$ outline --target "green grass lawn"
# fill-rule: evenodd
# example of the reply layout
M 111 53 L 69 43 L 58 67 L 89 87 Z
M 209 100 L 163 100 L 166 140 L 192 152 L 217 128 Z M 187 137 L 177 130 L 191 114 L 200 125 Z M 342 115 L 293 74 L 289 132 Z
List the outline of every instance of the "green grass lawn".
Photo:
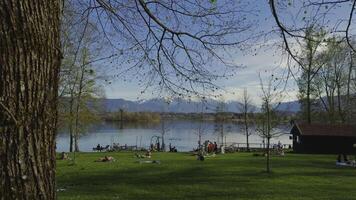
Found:
M 58 199 L 133 199 L 137 200 L 146 199 L 257 199 L 276 199 L 280 200 L 291 199 L 356 199 L 356 168 L 336 168 L 335 163 L 336 155 L 312 155 L 288 154 L 284 157 L 272 157 L 272 173 L 268 174 L 264 172 L 265 157 L 253 157 L 251 153 L 239 153 L 220 155 L 198 162 L 195 157 L 187 153 L 154 153 L 152 159 L 160 160 L 162 164 L 139 164 L 131 151 L 123 153 L 83 153 L 77 154 L 77 165 L 71 166 L 68 161 L 57 160 L 57 188 L 65 188 L 65 191 L 58 191 Z M 93 162 L 104 155 L 109 155 L 115 158 L 117 162 L 107 163 Z

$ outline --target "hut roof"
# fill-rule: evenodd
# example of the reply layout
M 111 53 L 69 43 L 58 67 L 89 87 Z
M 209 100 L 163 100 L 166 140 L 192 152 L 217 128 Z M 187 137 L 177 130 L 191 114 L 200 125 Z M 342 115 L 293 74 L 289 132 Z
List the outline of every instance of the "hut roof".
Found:
M 352 125 L 344 125 L 340 124 L 336 125 L 324 124 L 309 124 L 304 123 L 300 124 L 295 124 L 299 130 L 299 131 L 301 135 L 312 136 L 333 136 L 352 137 L 356 137 L 356 126 Z

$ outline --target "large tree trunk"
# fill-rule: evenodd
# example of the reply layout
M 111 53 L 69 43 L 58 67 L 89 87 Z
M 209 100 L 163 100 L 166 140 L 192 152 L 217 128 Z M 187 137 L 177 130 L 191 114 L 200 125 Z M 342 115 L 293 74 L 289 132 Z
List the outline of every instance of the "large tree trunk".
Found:
M 55 137 L 57 121 L 57 98 L 60 61 L 60 42 L 59 35 L 60 13 L 60 0 L 41 1 L 37 0 L 26 1 L 20 0 L 0 0 L 0 7 L 0 196 L 0 200 L 21 199 L 56 199 L 55 184 Z

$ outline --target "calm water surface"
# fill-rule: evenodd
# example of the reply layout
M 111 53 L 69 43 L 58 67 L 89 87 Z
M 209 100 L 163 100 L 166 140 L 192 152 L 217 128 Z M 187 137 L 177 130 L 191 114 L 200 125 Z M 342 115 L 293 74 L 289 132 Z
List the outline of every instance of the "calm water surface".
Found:
M 118 122 L 114 123 L 104 122 L 94 125 L 80 137 L 79 144 L 80 151 L 87 152 L 91 152 L 93 147 L 99 144 L 103 146 L 110 145 L 113 143 L 118 143 L 121 145 L 135 146 L 148 148 L 151 142 L 156 140 L 154 136 L 162 137 L 162 133 L 164 132 L 163 136 L 167 149 L 169 144 L 170 143 L 180 151 L 191 151 L 192 149 L 197 147 L 199 138 L 199 131 L 201 134 L 202 141 L 206 140 L 215 141 L 220 144 L 222 140 L 229 145 L 233 143 L 242 143 L 241 146 L 246 142 L 246 137 L 243 133 L 242 125 L 234 123 L 224 123 L 224 136 L 222 137 L 217 124 L 213 122 L 186 121 L 180 120 L 176 120 L 172 121 L 166 121 L 155 124 L 145 124 L 129 123 L 121 124 Z M 69 151 L 69 132 L 61 130 L 57 136 L 57 152 L 65 152 Z M 283 128 L 285 133 L 277 138 L 271 139 L 272 143 L 278 143 L 279 140 L 282 144 L 290 144 L 293 142 L 289 139 L 288 128 Z M 251 144 L 251 147 L 258 146 L 262 143 L 262 139 L 257 133 L 253 133 L 249 138 L 250 143 L 257 143 L 255 144 Z M 250 128 L 254 131 L 253 127 Z

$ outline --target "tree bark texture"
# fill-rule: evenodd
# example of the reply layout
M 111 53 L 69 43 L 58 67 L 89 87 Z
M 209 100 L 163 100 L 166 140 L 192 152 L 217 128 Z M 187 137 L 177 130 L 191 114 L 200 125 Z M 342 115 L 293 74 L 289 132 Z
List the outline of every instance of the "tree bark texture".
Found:
M 55 137 L 57 121 L 57 97 L 60 62 L 61 57 L 59 32 L 60 18 L 60 0 L 0 0 L 0 200 L 22 199 L 29 200 L 56 199 L 55 182 Z

